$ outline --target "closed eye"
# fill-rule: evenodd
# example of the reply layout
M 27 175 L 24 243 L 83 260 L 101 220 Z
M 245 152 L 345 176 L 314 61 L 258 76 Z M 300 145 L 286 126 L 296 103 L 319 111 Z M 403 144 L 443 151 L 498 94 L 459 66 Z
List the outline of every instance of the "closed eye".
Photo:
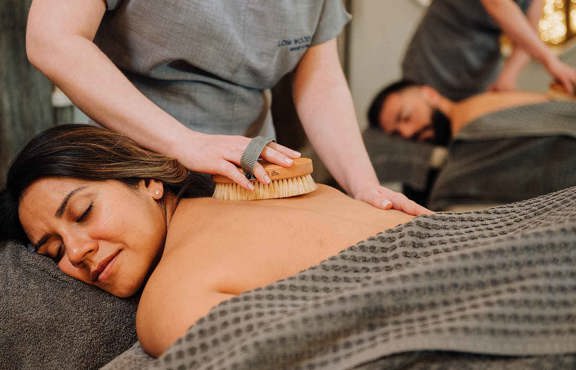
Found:
M 399 123 L 403 123 L 404 124 L 409 122 L 411 117 L 410 114 L 411 113 L 403 113 L 400 118 Z
M 91 202 L 84 212 L 75 220 L 79 223 L 85 221 L 89 215 L 93 207 L 93 202 Z
M 62 240 L 53 240 L 49 242 L 43 242 L 43 245 L 35 251 L 38 253 L 38 254 L 49 258 L 53 260 L 57 265 L 64 255 L 65 251 L 65 247 Z M 50 238 L 56 238 L 55 236 Z
M 64 255 L 65 248 L 63 244 L 60 244 L 58 248 L 57 252 L 55 256 L 51 257 L 54 261 L 57 265 L 58 264 Z

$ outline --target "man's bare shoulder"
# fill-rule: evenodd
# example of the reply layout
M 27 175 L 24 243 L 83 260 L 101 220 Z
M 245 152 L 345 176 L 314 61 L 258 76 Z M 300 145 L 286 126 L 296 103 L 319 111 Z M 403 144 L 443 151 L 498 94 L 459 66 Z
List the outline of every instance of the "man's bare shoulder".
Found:
M 455 104 L 452 113 L 451 117 L 454 135 L 465 125 L 485 115 L 517 106 L 541 103 L 550 100 L 545 94 L 535 92 L 519 91 L 511 91 L 507 92 L 488 92 L 479 94 Z
M 514 90 L 516 91 L 496 92 L 485 92 L 471 97 L 462 101 L 457 104 L 468 105 L 466 104 L 477 105 L 489 103 L 490 105 L 503 106 L 510 105 L 529 104 L 549 100 L 546 94 L 537 92 Z

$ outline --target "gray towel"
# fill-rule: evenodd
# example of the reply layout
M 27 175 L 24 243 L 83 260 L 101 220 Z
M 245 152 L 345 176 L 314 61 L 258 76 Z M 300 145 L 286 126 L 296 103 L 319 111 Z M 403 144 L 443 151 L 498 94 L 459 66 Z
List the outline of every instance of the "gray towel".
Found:
M 432 189 L 428 206 L 436 210 L 441 210 L 453 205 L 468 204 L 497 204 L 523 200 L 556 191 L 576 184 L 576 102 L 546 102 L 516 107 L 486 115 L 472 122 L 463 128 L 450 147 L 448 157 L 442 170 L 439 174 Z
M 60 272 L 49 258 L 28 252 L 24 246 L 4 242 L 0 247 L 0 283 L 2 287 L 0 298 L 0 319 L 1 325 L 0 348 L 0 368 L 4 370 L 11 369 L 95 369 L 110 361 L 131 346 L 136 340 L 134 321 L 136 300 L 123 300 L 73 279 Z
M 445 357 L 453 352 L 508 356 L 510 367 L 519 369 L 528 364 L 574 364 L 574 356 L 563 356 L 576 352 L 576 187 L 527 201 L 482 211 L 465 213 L 443 213 L 421 217 L 363 241 L 316 266 L 266 287 L 248 292 L 220 304 L 194 326 L 158 359 L 146 362 L 137 346 L 109 364 L 106 369 L 152 368 L 157 369 L 193 368 L 198 369 L 314 369 L 391 368 L 408 358 L 399 358 L 403 352 L 409 357 L 424 351 L 445 351 Z M 460 369 L 467 359 L 478 362 L 479 355 L 461 356 Z M 137 366 L 130 366 L 131 358 L 138 358 Z M 492 362 L 492 357 L 485 356 L 486 363 Z M 528 357 L 540 356 L 531 361 Z
M 518 106 L 484 115 L 466 125 L 458 134 L 455 139 L 461 141 L 471 141 L 527 137 L 542 137 L 564 135 L 576 138 L 576 102 L 550 101 L 541 103 Z

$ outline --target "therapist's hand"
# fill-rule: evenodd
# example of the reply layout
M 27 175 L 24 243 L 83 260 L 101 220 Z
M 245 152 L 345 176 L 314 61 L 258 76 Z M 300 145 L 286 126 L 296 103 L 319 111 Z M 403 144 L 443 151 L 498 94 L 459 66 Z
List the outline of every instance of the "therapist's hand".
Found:
M 576 70 L 567 64 L 561 61 L 556 57 L 550 60 L 545 66 L 550 74 L 554 79 L 558 83 L 570 94 L 575 94 L 576 78 Z
M 221 175 L 229 178 L 241 186 L 252 191 L 254 187 L 251 183 L 239 169 L 241 157 L 251 139 L 243 136 L 233 135 L 212 135 L 193 132 L 175 148 L 173 157 L 190 170 L 204 173 Z M 300 157 L 300 153 L 273 142 L 266 145 L 260 157 L 268 162 L 289 168 L 293 163 L 293 159 Z M 254 169 L 254 175 L 259 182 L 266 184 L 270 182 L 269 178 L 261 164 L 257 163 Z
M 380 185 L 375 186 L 370 186 L 362 189 L 354 195 L 354 198 L 360 200 L 364 201 L 378 208 L 385 209 L 394 209 L 402 211 L 415 216 L 431 214 L 434 213 L 411 200 L 401 193 L 393 191 Z

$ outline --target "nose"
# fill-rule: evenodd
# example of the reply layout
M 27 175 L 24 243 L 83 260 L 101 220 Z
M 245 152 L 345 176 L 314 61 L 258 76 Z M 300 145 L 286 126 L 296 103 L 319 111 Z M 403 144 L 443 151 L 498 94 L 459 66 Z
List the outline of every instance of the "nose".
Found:
M 62 237 L 65 248 L 66 255 L 72 264 L 77 267 L 84 263 L 86 260 L 88 258 L 96 253 L 98 249 L 98 243 L 94 240 L 85 235 L 75 233 L 71 233 L 67 235 Z
M 406 139 L 411 139 L 417 132 L 418 131 L 415 123 L 413 122 L 409 122 L 407 121 L 397 127 L 397 131 L 400 135 L 402 137 Z

